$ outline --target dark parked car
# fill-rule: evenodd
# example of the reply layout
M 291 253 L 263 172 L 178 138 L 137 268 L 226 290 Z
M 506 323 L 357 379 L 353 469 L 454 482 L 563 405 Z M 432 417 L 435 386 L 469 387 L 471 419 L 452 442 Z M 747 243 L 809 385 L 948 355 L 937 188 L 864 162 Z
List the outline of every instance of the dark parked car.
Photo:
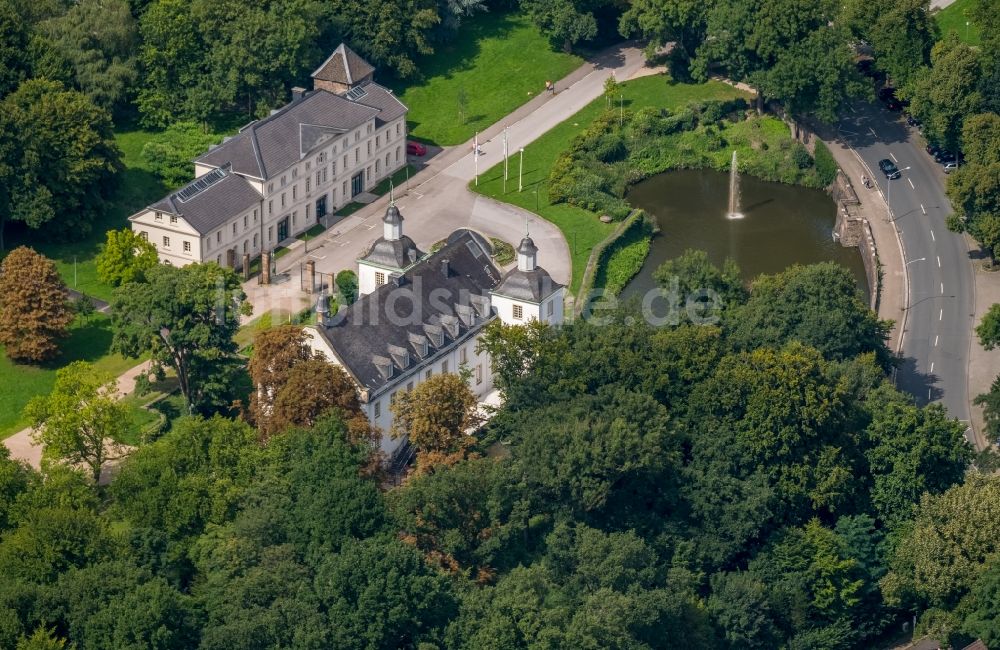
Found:
M 926 144 L 925 150 L 929 155 L 934 156 L 938 154 L 941 151 L 939 147 L 933 144 Z
M 412 141 L 407 141 L 407 154 L 409 155 L 422 156 L 426 155 L 427 151 L 426 146 L 418 142 Z
M 921 122 L 912 116 L 907 115 L 906 121 L 908 125 L 913 127 L 917 127 L 921 125 Z
M 940 150 L 934 154 L 934 161 L 943 164 L 951 162 L 954 162 L 958 159 L 954 153 L 948 151 Z
M 902 111 L 903 107 L 904 107 L 903 103 L 894 97 L 885 100 L 886 108 L 892 111 Z
M 878 166 L 888 179 L 896 179 L 900 177 L 901 173 L 896 165 L 889 159 L 883 159 L 879 161 Z
M 877 95 L 878 99 L 885 101 L 895 98 L 895 93 L 896 89 L 893 87 L 885 87 L 878 90 Z

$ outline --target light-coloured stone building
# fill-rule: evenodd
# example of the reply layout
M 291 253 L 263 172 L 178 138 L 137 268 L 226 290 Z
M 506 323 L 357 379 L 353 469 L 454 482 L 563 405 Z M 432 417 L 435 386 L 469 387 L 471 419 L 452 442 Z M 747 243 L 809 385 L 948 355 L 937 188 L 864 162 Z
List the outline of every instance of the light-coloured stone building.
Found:
M 490 243 L 478 233 L 464 229 L 453 232 L 442 248 L 431 254 L 423 253 L 403 231 L 403 216 L 395 205 L 391 203 L 383 219 L 383 234 L 358 262 L 360 298 L 350 307 L 341 306 L 336 314 L 329 313 L 327 297 L 319 297 L 317 326 L 306 328 L 312 349 L 343 368 L 358 386 L 361 404 L 370 422 L 383 431 L 381 450 L 391 456 L 403 442 L 389 437 L 393 419 L 390 403 L 399 391 L 410 390 L 435 374 L 469 370 L 469 387 L 482 402 L 494 391 L 489 355 L 475 352 L 482 329 L 495 320 L 510 324 L 524 324 L 534 319 L 556 325 L 562 323 L 565 289 L 537 264 L 537 248 L 527 234 L 518 247 L 518 266 L 504 274 L 492 263 Z
M 292 89 L 292 101 L 266 118 L 251 122 L 194 161 L 195 180 L 130 217 L 133 229 L 156 246 L 161 262 L 178 265 L 211 260 L 232 268 L 241 268 L 245 255 L 253 259 L 315 225 L 361 193 L 369 190 L 406 164 L 406 107 L 386 88 L 373 81 L 374 68 L 342 43 L 312 75 L 314 90 Z

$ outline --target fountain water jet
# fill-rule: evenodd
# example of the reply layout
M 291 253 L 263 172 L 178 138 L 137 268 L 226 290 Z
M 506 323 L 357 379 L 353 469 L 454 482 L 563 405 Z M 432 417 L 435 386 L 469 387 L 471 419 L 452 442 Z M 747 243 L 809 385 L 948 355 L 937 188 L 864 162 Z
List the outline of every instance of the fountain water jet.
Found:
M 734 149 L 732 157 L 730 175 L 728 211 L 726 215 L 727 219 L 741 219 L 745 216 L 740 212 L 739 180 L 737 161 L 737 153 Z

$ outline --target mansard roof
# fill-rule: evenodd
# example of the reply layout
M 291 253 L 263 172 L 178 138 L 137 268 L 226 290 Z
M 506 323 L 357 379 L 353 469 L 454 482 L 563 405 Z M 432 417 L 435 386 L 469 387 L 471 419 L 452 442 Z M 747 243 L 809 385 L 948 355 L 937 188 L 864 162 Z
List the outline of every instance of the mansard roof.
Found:
M 317 325 L 316 329 L 328 343 L 340 361 L 364 388 L 377 392 L 390 386 L 427 360 L 451 349 L 459 341 L 464 341 L 496 316 L 490 307 L 489 293 L 500 280 L 500 273 L 490 259 L 490 248 L 480 236 L 468 230 L 454 232 L 446 245 L 435 254 L 425 257 L 397 278 L 361 298 L 338 315 L 338 323 L 331 326 Z
M 564 286 L 554 281 L 545 269 L 538 267 L 531 271 L 524 271 L 514 268 L 505 275 L 501 283 L 493 290 L 494 294 L 512 299 L 535 303 L 539 303 Z

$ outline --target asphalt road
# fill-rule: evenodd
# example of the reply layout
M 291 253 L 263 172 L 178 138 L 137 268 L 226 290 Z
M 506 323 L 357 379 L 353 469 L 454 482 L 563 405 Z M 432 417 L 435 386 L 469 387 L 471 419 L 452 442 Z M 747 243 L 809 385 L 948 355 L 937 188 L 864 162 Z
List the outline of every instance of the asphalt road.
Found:
M 968 249 L 962 237 L 947 230 L 945 219 L 953 211 L 943 189 L 945 177 L 940 166 L 924 151 L 922 138 L 905 124 L 899 113 L 892 113 L 877 105 L 858 105 L 840 124 L 841 134 L 855 149 L 872 172 L 871 176 L 888 202 L 899 232 L 908 273 L 909 297 L 901 350 L 902 362 L 897 372 L 897 386 L 913 395 L 919 404 L 941 402 L 953 417 L 969 422 L 969 411 L 967 372 L 974 313 L 974 282 Z M 878 161 L 885 158 L 893 160 L 902 171 L 902 177 L 890 181 L 878 170 Z

